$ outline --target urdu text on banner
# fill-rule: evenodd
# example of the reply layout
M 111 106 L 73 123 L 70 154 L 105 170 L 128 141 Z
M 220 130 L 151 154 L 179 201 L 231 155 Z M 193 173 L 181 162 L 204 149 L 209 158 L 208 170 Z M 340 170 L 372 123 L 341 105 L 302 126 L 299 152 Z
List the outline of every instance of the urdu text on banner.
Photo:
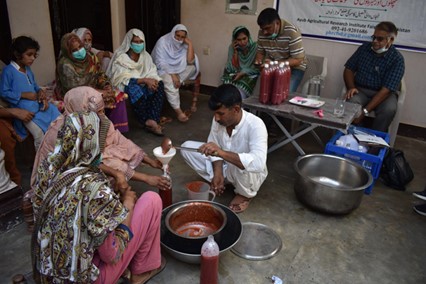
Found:
M 374 32 L 374 28 L 379 22 L 386 21 L 391 21 L 398 27 L 398 35 L 395 41 L 397 47 L 413 51 L 426 52 L 426 0 L 278 0 L 277 4 L 280 17 L 289 21 L 299 27 L 303 36 L 329 40 L 333 40 L 351 42 L 358 42 L 369 41 Z

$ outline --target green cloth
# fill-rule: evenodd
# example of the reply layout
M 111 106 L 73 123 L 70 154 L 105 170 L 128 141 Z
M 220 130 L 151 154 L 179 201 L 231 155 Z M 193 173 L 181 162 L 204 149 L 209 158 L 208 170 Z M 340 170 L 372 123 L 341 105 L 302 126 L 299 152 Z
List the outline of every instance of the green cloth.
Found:
M 249 96 L 251 95 L 256 84 L 257 78 L 259 74 L 259 70 L 255 68 L 254 64 L 257 48 L 257 43 L 252 40 L 251 36 L 249 36 L 249 40 L 246 49 L 249 51 L 245 55 L 242 50 L 238 50 L 238 62 L 233 62 L 234 47 L 233 46 L 234 38 L 238 31 L 246 27 L 242 26 L 239 26 L 234 29 L 232 36 L 232 39 L 228 49 L 228 58 L 222 78 L 223 83 L 228 84 L 233 84 L 238 88 L 242 90 Z M 241 72 L 247 74 L 237 81 L 234 81 L 233 78 L 235 74 Z

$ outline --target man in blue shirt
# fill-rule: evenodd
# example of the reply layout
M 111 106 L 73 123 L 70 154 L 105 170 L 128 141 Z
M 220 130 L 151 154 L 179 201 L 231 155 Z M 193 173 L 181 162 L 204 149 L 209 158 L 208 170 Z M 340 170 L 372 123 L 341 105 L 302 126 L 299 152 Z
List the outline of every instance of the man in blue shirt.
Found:
M 392 45 L 397 35 L 397 27 L 391 22 L 380 22 L 376 27 L 371 41 L 361 45 L 345 64 L 344 79 L 347 90 L 346 99 L 362 105 L 363 109 L 362 113 L 353 123 L 360 123 L 364 117 L 370 112 L 374 110 L 376 116 L 373 123 L 372 128 L 379 131 L 386 132 L 396 112 L 398 97 L 397 93 L 405 70 L 404 59 L 400 52 Z

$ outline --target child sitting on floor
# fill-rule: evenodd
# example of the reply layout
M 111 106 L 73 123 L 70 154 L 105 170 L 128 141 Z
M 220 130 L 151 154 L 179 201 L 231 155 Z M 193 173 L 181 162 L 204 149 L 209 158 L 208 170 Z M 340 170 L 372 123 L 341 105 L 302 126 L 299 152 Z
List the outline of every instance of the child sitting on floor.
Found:
M 0 84 L 0 96 L 9 103 L 11 107 L 25 109 L 35 114 L 32 120 L 28 122 L 24 122 L 14 119 L 14 126 L 16 133 L 24 139 L 27 135 L 25 128 L 31 133 L 34 139 L 35 149 L 38 149 L 44 136 L 51 122 L 57 118 L 60 114 L 56 106 L 48 102 L 44 90 L 37 85 L 34 75 L 30 67 L 36 59 L 39 48 L 38 42 L 29 37 L 23 36 L 19 36 L 12 41 L 11 50 L 11 63 L 5 67 L 2 73 Z

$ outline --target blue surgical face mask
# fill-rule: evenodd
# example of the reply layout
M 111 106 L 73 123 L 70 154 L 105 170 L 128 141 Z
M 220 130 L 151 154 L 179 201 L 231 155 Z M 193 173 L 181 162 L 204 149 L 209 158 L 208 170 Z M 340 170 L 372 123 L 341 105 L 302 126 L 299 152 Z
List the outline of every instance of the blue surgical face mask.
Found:
M 276 31 L 275 33 L 275 29 L 274 29 L 274 33 L 270 35 L 271 40 L 272 39 L 276 39 L 278 37 L 278 33 Z M 275 27 L 276 29 L 276 26 Z
M 130 46 L 130 47 L 134 52 L 138 54 L 141 53 L 144 48 L 144 43 L 136 43 L 132 42 Z
M 83 47 L 81 48 L 77 51 L 72 52 L 73 57 L 78 60 L 84 60 L 86 56 L 86 49 Z

